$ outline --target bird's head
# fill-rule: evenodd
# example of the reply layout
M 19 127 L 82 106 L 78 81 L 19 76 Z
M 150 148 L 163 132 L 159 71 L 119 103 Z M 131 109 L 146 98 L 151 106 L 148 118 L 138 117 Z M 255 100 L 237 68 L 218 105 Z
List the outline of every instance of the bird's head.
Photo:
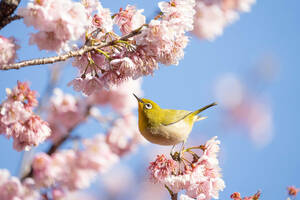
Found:
M 137 100 L 138 102 L 138 109 L 140 114 L 142 114 L 142 113 L 149 119 L 159 118 L 161 109 L 158 104 L 157 104 L 151 100 L 143 98 L 140 98 L 133 94 Z

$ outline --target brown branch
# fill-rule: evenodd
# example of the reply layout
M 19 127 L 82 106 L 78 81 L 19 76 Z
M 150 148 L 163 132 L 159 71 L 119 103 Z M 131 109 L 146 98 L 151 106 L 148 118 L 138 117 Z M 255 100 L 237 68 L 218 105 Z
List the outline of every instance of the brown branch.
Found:
M 177 200 L 178 198 L 178 193 L 174 193 L 166 184 L 165 187 L 168 191 L 171 197 L 171 200 Z
M 141 33 L 141 28 L 146 25 L 141 26 L 141 27 L 122 37 L 103 44 L 100 44 L 92 46 L 85 45 L 80 48 L 81 49 L 76 50 L 72 50 L 62 55 L 44 58 L 29 60 L 22 61 L 17 63 L 0 66 L 0 70 L 4 70 L 19 69 L 23 67 L 31 66 L 33 65 L 48 64 L 52 64 L 52 63 L 64 61 L 70 58 L 75 57 L 81 56 L 88 52 L 103 48 L 108 46 L 112 46 L 118 43 L 118 41 L 125 41 L 132 37 Z
M 0 30 L 8 24 L 15 20 L 21 19 L 24 17 L 17 15 L 12 15 L 14 16 L 9 16 L 1 21 L 0 22 Z
M 1 0 L 0 5 L 0 29 L 1 29 L 6 25 L 12 21 L 15 20 L 17 15 L 13 16 L 11 16 L 14 12 L 18 6 L 21 0 Z

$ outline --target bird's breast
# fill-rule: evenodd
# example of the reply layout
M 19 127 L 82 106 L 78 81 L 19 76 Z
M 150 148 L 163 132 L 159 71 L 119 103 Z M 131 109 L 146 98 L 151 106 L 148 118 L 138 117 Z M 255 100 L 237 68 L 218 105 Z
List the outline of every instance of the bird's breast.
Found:
M 161 125 L 161 124 L 157 126 L 144 126 L 140 127 L 140 131 L 143 136 L 149 141 L 156 144 L 163 145 L 173 145 L 177 144 L 186 140 L 192 129 L 193 123 L 189 123 L 191 122 L 183 118 L 183 120 L 181 120 L 176 123 L 168 125 Z

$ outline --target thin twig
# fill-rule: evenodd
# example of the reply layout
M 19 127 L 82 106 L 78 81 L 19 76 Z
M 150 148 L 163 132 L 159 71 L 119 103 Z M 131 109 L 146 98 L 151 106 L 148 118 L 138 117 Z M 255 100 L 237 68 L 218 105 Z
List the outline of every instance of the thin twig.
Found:
M 174 193 L 166 184 L 165 187 L 168 191 L 171 197 L 171 200 L 177 200 L 178 198 L 178 193 Z
M 81 49 L 76 50 L 72 50 L 64 54 L 57 56 L 50 57 L 37 59 L 27 60 L 12 64 L 4 65 L 1 67 L 0 65 L 0 70 L 4 70 L 19 69 L 23 67 L 32 66 L 32 65 L 51 64 L 57 62 L 65 61 L 66 60 L 73 57 L 78 57 L 83 55 L 88 52 L 94 51 L 98 49 L 106 47 L 115 45 L 119 40 L 125 41 L 132 37 L 141 33 L 141 30 L 144 25 L 143 26 L 120 38 L 109 42 L 92 46 L 85 45 L 80 48 Z

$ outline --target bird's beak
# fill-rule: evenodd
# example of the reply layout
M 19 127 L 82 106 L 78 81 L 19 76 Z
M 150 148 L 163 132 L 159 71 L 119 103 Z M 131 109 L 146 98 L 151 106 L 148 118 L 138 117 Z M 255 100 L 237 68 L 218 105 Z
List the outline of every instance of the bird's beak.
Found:
M 143 101 L 141 101 L 143 100 L 138 97 L 133 93 L 134 96 L 138 101 L 139 102 L 144 104 L 146 102 Z

